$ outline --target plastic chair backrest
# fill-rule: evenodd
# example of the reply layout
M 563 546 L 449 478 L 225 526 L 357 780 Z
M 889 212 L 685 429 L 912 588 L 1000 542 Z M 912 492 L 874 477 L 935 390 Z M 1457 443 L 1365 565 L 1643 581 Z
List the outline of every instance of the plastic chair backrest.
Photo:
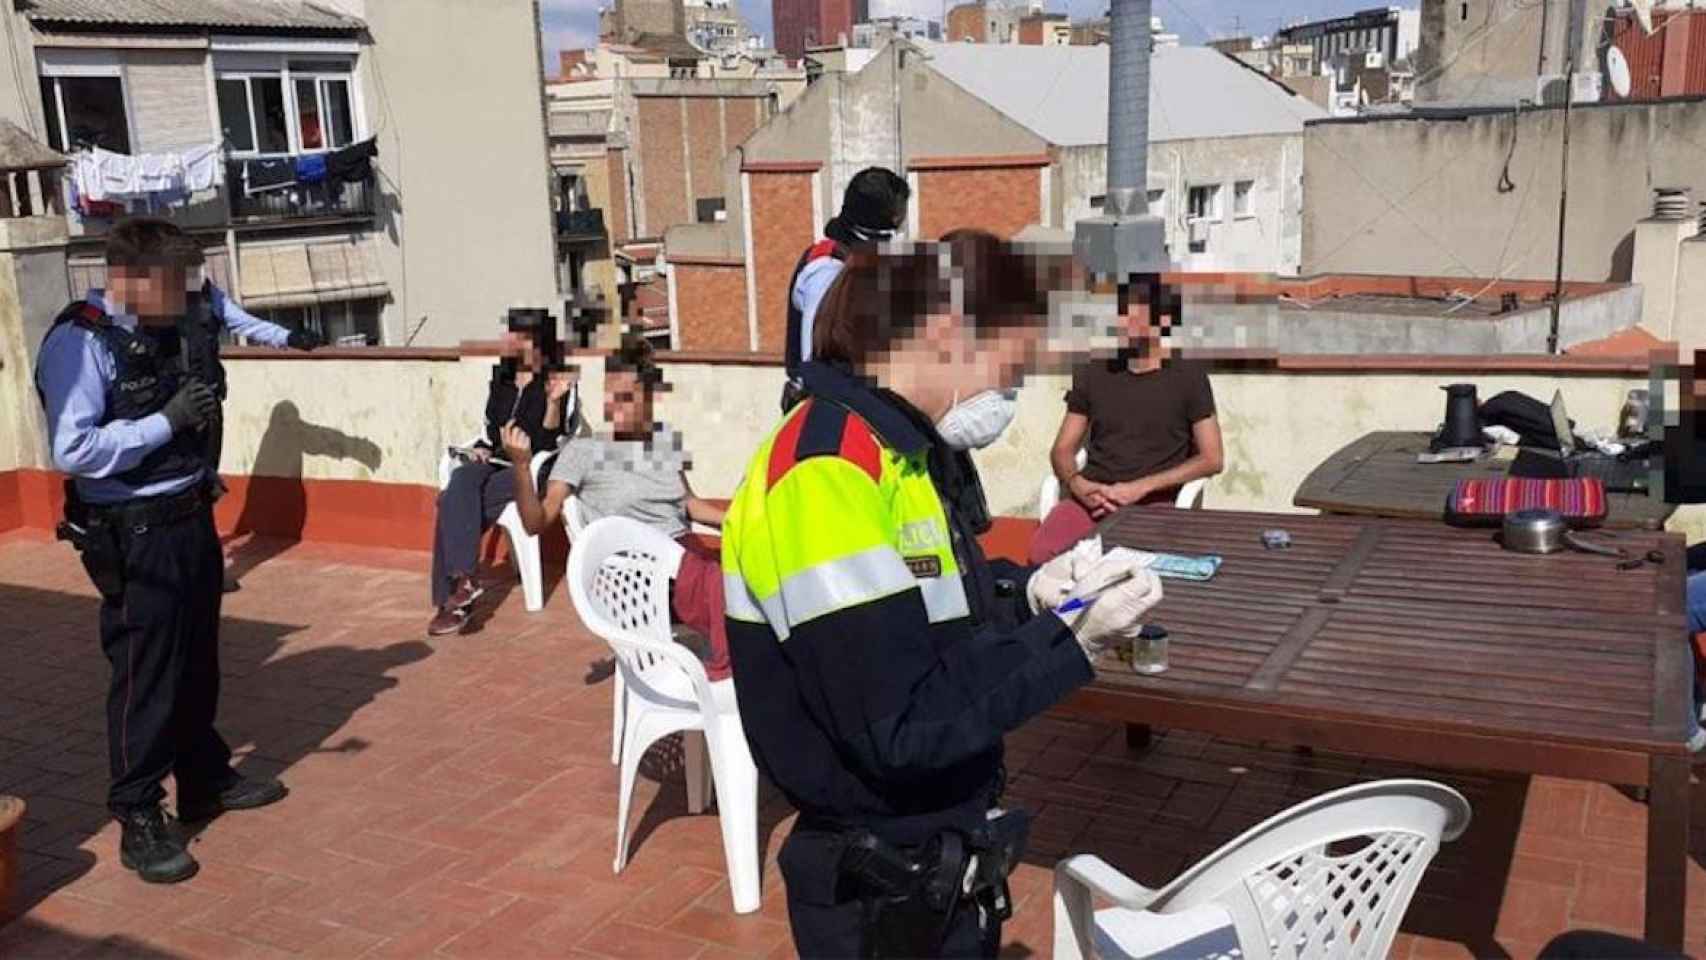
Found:
M 567 531 L 572 542 L 576 540 L 581 536 L 587 525 L 584 506 L 577 495 L 570 495 L 564 503 L 563 516 Z
M 1162 890 L 1148 908 L 1160 914 L 1179 912 L 1214 902 L 1231 912 L 1243 944 L 1267 943 L 1269 956 L 1291 960 L 1320 957 L 1384 958 L 1422 873 L 1441 842 L 1456 839 L 1468 825 L 1471 807 L 1458 792 L 1442 785 L 1420 780 L 1396 780 L 1358 785 L 1319 796 L 1270 818 L 1205 858 Z
M 674 700 L 645 682 L 645 675 L 661 664 L 673 664 L 689 674 L 701 703 L 709 703 L 709 681 L 699 660 L 691 651 L 673 641 L 669 614 L 670 582 L 668 571 L 678 568 L 683 547 L 652 528 L 627 518 L 609 517 L 591 523 L 582 530 L 569 554 L 568 575 L 571 598 L 584 623 L 610 645 L 626 683 L 653 699 Z M 685 708 L 693 706 L 675 701 L 675 705 Z
M 1039 519 L 1046 519 L 1049 513 L 1058 503 L 1062 492 L 1059 481 L 1054 475 L 1051 469 L 1044 479 L 1039 494 Z M 1087 452 L 1086 448 L 1080 448 L 1075 459 L 1078 468 L 1082 469 L 1087 461 Z

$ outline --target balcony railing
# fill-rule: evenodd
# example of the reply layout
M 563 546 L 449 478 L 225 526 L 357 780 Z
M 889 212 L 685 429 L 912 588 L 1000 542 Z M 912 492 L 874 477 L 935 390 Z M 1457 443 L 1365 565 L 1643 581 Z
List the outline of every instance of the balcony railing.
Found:
M 328 180 L 312 184 L 296 184 L 255 193 L 245 192 L 242 161 L 234 161 L 227 164 L 227 186 L 232 220 L 242 222 L 318 219 L 342 219 L 373 218 L 377 209 L 378 191 L 374 176 L 371 172 L 366 179 L 352 182 L 335 182 Z
M 602 208 L 575 211 L 558 211 L 555 216 L 557 233 L 560 238 L 595 238 L 607 236 Z

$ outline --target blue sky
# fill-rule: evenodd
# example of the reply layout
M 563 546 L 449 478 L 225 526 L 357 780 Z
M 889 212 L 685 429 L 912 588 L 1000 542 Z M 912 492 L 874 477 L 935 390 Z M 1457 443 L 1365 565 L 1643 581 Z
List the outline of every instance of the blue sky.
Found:
M 1154 9 L 1170 29 L 1181 34 L 1190 43 L 1233 33 L 1235 23 L 1241 23 L 1243 32 L 1270 33 L 1279 21 L 1318 19 L 1382 5 L 1378 0 L 1154 0 Z M 596 42 L 598 0 L 541 0 L 545 51 L 551 67 L 556 64 L 556 50 L 589 46 Z M 907 13 L 941 19 L 944 0 L 870 0 L 873 16 Z M 770 37 L 770 0 L 736 0 L 743 14 L 758 31 Z M 1076 18 L 1098 14 L 1107 8 L 1107 0 L 1047 0 L 1050 9 L 1067 12 Z

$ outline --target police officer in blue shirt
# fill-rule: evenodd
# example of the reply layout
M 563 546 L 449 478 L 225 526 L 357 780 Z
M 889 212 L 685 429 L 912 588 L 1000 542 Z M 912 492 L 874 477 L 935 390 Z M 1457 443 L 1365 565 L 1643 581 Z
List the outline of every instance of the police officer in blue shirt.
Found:
M 201 295 L 206 319 L 217 331 L 222 329 L 264 346 L 283 347 L 310 352 L 324 344 L 319 335 L 310 330 L 289 328 L 266 321 L 248 312 L 222 289 L 209 280 L 202 286 Z M 226 396 L 225 373 L 214 352 L 211 359 L 212 385 L 222 403 Z M 208 443 L 209 469 L 216 473 L 222 443 L 216 438 Z M 239 589 L 239 584 L 227 570 L 223 579 L 223 590 L 228 593 Z M 86 299 L 95 304 L 105 304 L 105 290 L 91 289 Z
M 187 880 L 199 868 L 162 813 L 164 776 L 176 779 L 178 820 L 195 823 L 229 810 L 262 806 L 284 798 L 283 784 L 242 778 L 232 769 L 230 749 L 214 728 L 220 678 L 217 644 L 222 591 L 222 558 L 211 507 L 219 489 L 207 452 L 220 420 L 220 390 L 216 385 L 217 325 L 197 317 L 190 274 L 203 262 L 199 244 L 165 221 L 137 220 L 117 225 L 107 238 L 108 290 L 63 310 L 43 342 L 36 371 L 55 466 L 68 476 L 66 517 L 59 534 L 73 543 L 101 596 L 101 643 L 112 668 L 107 707 L 110 772 L 109 809 L 122 825 L 121 862 L 150 883 Z

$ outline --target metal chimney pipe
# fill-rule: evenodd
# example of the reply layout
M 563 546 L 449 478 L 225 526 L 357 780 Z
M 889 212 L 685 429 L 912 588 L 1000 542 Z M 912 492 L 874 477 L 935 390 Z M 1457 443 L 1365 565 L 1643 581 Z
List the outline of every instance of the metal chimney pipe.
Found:
M 1108 178 L 1104 213 L 1110 216 L 1136 216 L 1147 212 L 1147 151 L 1149 135 L 1149 82 L 1152 40 L 1151 35 L 1152 0 L 1111 0 L 1111 15 Z
M 1162 273 L 1169 269 L 1164 222 L 1147 212 L 1147 172 L 1152 0 L 1111 0 L 1108 167 L 1106 199 L 1100 215 L 1077 221 L 1074 236 L 1074 253 L 1088 271 L 1123 285 L 1136 275 Z

